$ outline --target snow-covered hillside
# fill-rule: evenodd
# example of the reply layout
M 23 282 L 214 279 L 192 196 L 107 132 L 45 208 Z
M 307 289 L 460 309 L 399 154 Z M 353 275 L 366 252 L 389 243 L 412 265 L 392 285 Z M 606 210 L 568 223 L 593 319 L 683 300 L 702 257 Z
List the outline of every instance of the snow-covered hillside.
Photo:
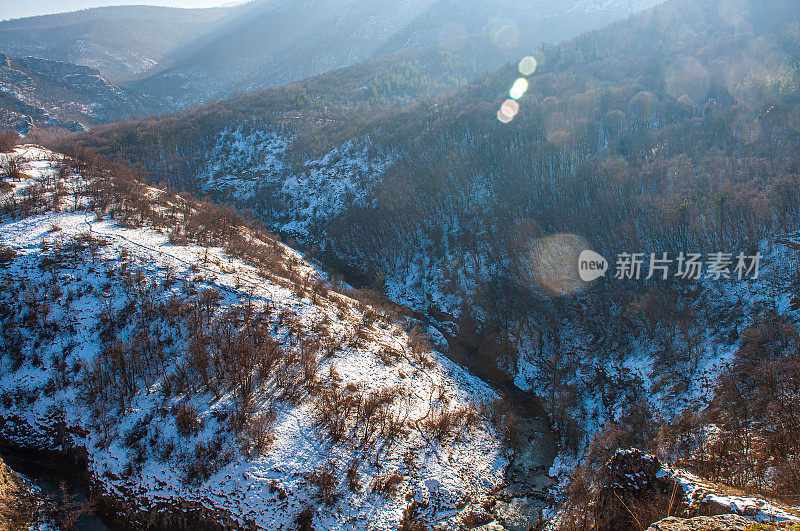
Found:
M 103 204 L 105 195 L 95 182 L 66 169 L 62 156 L 31 146 L 16 149 L 22 175 L 2 197 L 0 286 L 3 354 L 2 398 L 3 438 L 27 446 L 86 447 L 89 470 L 103 492 L 153 514 L 182 504 L 216 521 L 239 527 L 286 529 L 304 521 L 324 529 L 396 529 L 403 519 L 455 527 L 458 513 L 474 497 L 502 483 L 508 456 L 496 429 L 477 411 L 497 398 L 491 389 L 434 351 L 393 316 L 324 286 L 323 275 L 295 252 L 248 229 L 236 228 L 252 246 L 270 246 L 287 268 L 268 270 L 242 261 L 223 248 L 188 243 L 174 227 L 132 222 L 135 208 L 168 218 L 180 198 L 148 187 L 146 205 L 135 206 L 120 182 L 113 186 L 116 202 Z M 204 207 L 184 204 L 173 225 L 187 224 Z M 29 215 L 15 215 L 24 204 Z
M 516 385 L 540 395 L 570 396 L 571 416 L 586 419 L 584 444 L 608 423 L 622 420 L 625 405 L 640 400 L 652 414 L 662 419 L 675 419 L 686 411 L 701 412 L 714 398 L 720 378 L 726 372 L 743 343 L 747 329 L 771 312 L 795 322 L 800 318 L 796 278 L 800 234 L 792 233 L 761 241 L 759 246 L 760 266 L 757 278 L 704 278 L 683 287 L 691 301 L 692 322 L 676 322 L 668 318 L 659 325 L 661 332 L 671 331 L 671 341 L 666 343 L 659 334 L 637 334 L 623 351 L 612 354 L 588 347 L 600 343 L 597 331 L 577 322 L 565 321 L 557 342 L 536 343 L 533 337 L 522 339 L 520 346 L 521 356 L 515 378 Z M 577 460 L 558 460 L 552 471 L 555 476 L 573 467 Z M 679 362 L 672 366 L 666 361 L 671 352 L 679 352 Z M 579 308 L 583 303 L 580 295 L 576 297 Z M 626 312 L 631 317 L 635 312 L 630 310 Z
M 295 161 L 289 151 L 295 139 L 292 135 L 278 133 L 267 128 L 241 123 L 219 133 L 211 147 L 204 153 L 197 176 L 204 192 L 222 200 L 253 207 L 264 218 L 270 219 L 272 229 L 306 238 L 311 230 L 317 230 L 354 203 L 363 201 L 396 157 L 392 154 L 383 152 L 371 143 L 368 137 L 351 140 L 333 148 L 323 155 L 309 160 Z M 265 204 L 255 204 L 258 199 Z

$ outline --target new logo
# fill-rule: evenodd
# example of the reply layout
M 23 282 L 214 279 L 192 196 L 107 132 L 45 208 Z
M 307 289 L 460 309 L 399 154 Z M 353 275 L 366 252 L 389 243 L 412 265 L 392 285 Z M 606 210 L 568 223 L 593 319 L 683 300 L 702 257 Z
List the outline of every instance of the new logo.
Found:
M 578 272 L 582 281 L 587 282 L 593 281 L 605 275 L 609 267 L 608 261 L 601 255 L 591 250 L 585 249 L 580 253 L 578 261 Z

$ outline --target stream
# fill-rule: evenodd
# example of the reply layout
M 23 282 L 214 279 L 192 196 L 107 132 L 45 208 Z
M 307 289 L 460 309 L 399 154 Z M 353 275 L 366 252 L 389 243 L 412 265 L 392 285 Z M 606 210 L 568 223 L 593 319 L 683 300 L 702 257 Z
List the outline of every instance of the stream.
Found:
M 445 340 L 447 357 L 492 387 L 509 405 L 518 418 L 516 439 L 512 459 L 506 471 L 506 484 L 496 495 L 497 499 L 490 513 L 495 520 L 490 526 L 498 524 L 510 531 L 525 531 L 539 526 L 542 522 L 543 512 L 551 506 L 550 489 L 557 481 L 549 476 L 549 470 L 556 456 L 556 442 L 548 421 L 546 410 L 537 396 L 516 386 L 513 381 L 500 371 L 489 370 L 474 363 L 475 356 L 471 354 L 469 347 L 465 345 L 453 334 L 429 315 L 414 310 L 413 318 L 436 329 Z M 437 315 L 446 315 L 440 310 L 436 310 Z M 497 527 L 489 527 L 485 529 L 497 529 Z

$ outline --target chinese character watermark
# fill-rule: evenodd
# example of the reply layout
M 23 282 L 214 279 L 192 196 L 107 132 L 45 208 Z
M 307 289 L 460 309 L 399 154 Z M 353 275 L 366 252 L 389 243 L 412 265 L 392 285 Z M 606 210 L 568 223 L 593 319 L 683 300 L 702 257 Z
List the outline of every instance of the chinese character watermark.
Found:
M 679 279 L 692 280 L 710 279 L 715 280 L 735 278 L 739 280 L 749 279 L 753 280 L 758 279 L 762 255 L 758 252 L 753 255 L 747 255 L 742 252 L 735 256 L 731 253 L 721 252 L 714 252 L 706 254 L 680 252 L 674 256 L 669 256 L 667 252 L 646 254 L 622 252 L 615 257 L 613 278 L 622 280 L 657 279 L 666 280 L 671 277 Z M 604 276 L 609 269 L 609 262 L 602 256 L 592 250 L 585 250 L 579 255 L 578 271 L 580 278 L 585 282 L 590 282 Z

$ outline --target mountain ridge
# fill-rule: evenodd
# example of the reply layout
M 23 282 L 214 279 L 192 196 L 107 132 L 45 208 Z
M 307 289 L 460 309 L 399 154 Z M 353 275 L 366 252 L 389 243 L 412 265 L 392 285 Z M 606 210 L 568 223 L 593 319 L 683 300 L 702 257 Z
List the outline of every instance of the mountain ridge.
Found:
M 35 127 L 56 127 L 74 131 L 86 130 L 90 126 L 140 114 L 147 108 L 141 96 L 124 90 L 107 81 L 98 71 L 85 66 L 36 57 L 20 57 L 12 59 L 0 51 L 0 99 L 2 99 L 0 127 L 24 133 L 30 132 Z
M 37 55 L 50 59 L 79 64 L 99 70 L 113 82 L 127 81 L 141 76 L 168 58 L 169 54 L 208 31 L 231 12 L 231 8 L 185 9 L 151 6 L 115 6 L 94 8 L 79 11 L 0 21 L 0 49 L 13 56 Z
M 0 410 L 0 438 L 20 448 L 80 456 L 97 494 L 131 525 L 156 524 L 164 528 L 271 529 L 303 523 L 353 529 L 368 519 L 379 527 L 394 528 L 406 522 L 456 524 L 461 510 L 502 485 L 509 458 L 502 423 L 490 420 L 496 392 L 434 350 L 412 322 L 368 294 L 330 283 L 314 265 L 261 229 L 244 223 L 234 212 L 137 182 L 133 172 L 87 155 L 71 160 L 29 144 L 1 156 L 3 170 L 12 174 L 0 199 L 0 289 L 3 345 L 17 337 L 20 348 L 3 352 L 9 363 Z M 18 288 L 28 294 L 23 300 L 13 294 Z

